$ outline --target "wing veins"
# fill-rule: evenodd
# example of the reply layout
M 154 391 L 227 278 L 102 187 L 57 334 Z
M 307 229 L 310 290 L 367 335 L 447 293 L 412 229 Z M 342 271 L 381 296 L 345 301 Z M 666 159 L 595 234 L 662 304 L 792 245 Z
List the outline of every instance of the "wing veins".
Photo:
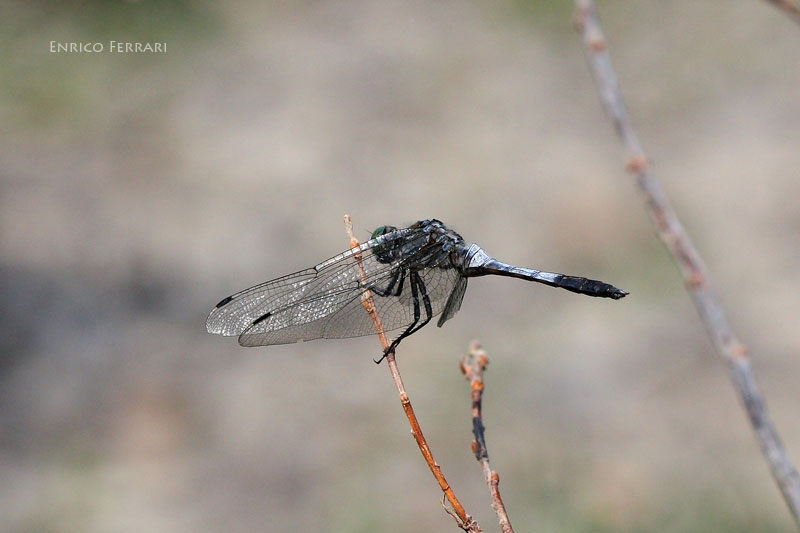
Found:
M 368 241 L 335 256 L 313 267 L 280 277 L 246 289 L 224 299 L 212 311 L 207 320 L 207 329 L 212 332 L 227 335 L 240 335 L 251 326 L 253 321 L 263 316 L 274 305 L 294 293 L 299 292 L 299 297 L 280 306 L 274 312 L 296 305 L 308 298 L 303 293 L 313 296 L 323 286 L 355 267 L 356 261 L 355 256 L 360 253 L 362 264 L 382 264 L 375 257 L 375 247 L 392 243 L 409 234 L 408 229 L 403 229 Z M 373 269 L 371 265 L 366 279 L 382 276 L 386 268 Z M 420 234 L 410 237 L 409 244 L 427 236 Z M 386 265 L 390 270 L 398 267 L 402 261 Z

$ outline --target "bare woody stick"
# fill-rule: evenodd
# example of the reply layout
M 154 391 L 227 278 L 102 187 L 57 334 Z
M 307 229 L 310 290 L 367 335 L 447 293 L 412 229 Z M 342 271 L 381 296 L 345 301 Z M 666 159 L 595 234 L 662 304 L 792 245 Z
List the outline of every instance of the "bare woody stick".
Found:
M 764 0 L 768 3 L 772 5 L 781 11 L 785 14 L 796 23 L 800 24 L 800 8 L 796 3 L 791 0 Z
M 503 533 L 513 533 L 513 529 L 499 491 L 499 474 L 491 468 L 484 433 L 485 429 L 482 420 L 482 396 L 484 389 L 483 375 L 488 364 L 488 357 L 478 341 L 472 341 L 469 353 L 462 356 L 460 362 L 460 369 L 470 383 L 472 402 L 473 433 L 475 438 L 472 444 L 473 451 L 482 468 L 492 499 L 492 507 L 496 513 Z
M 452 507 L 453 511 L 448 513 L 455 516 L 458 526 L 465 531 L 479 533 L 481 530 L 477 522 L 464 509 L 446 480 L 434 458 L 425 438 L 415 414 L 410 400 L 405 390 L 396 362 L 394 351 L 392 349 L 385 357 L 400 398 L 401 404 L 411 426 L 411 432 L 421 452 L 433 475 L 439 484 L 447 500 Z M 381 343 L 384 350 L 389 349 L 390 343 L 386 337 L 371 293 L 368 289 L 362 296 L 362 305 L 373 321 Z M 353 234 L 351 218 L 345 214 L 344 221 L 347 233 L 350 239 L 350 248 L 357 248 L 360 244 Z M 362 279 L 366 284 L 366 274 L 362 268 L 360 253 L 356 257 Z
M 686 283 L 686 287 L 718 353 L 728 366 L 735 388 L 745 409 L 772 474 L 796 522 L 800 525 L 800 476 L 788 457 L 777 431 L 769 416 L 765 402 L 757 384 L 746 346 L 738 339 L 727 320 L 704 263 L 678 218 L 652 172 L 648 160 L 627 114 L 616 74 L 612 65 L 593 0 L 576 0 L 575 25 L 583 40 L 587 57 L 604 107 L 612 121 L 625 149 L 627 160 L 627 170 L 637 178 L 638 187 L 644 195 L 646 207 L 659 236 L 677 265 Z

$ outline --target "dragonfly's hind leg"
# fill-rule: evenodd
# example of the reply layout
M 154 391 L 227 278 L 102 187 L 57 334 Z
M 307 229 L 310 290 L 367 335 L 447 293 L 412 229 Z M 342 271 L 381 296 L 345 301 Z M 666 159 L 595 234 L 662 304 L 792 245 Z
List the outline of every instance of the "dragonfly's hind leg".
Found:
M 410 272 L 410 281 L 414 311 L 414 320 L 406 330 L 392 342 L 390 346 L 384 350 L 382 357 L 378 360 L 373 361 L 378 364 L 390 353 L 392 353 L 402 340 L 422 328 L 432 319 L 433 315 L 432 305 L 425 285 L 418 273 Z M 421 292 L 421 294 L 426 316 L 422 323 L 418 323 L 421 317 L 421 311 L 419 297 Z

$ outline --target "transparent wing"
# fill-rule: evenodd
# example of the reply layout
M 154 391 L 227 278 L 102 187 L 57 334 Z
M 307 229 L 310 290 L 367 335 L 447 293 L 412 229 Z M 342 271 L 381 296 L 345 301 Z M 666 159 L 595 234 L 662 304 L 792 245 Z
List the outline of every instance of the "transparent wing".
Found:
M 437 327 L 442 327 L 445 322 L 453 317 L 457 312 L 460 309 L 467 286 L 468 278 L 464 277 L 460 277 L 457 281 L 453 289 L 449 295 L 443 311 L 442 315 L 437 323 Z
M 238 338 L 242 346 L 256 346 L 289 343 L 320 338 L 342 338 L 376 334 L 375 325 L 361 303 L 363 288 L 357 291 L 343 289 L 313 298 L 301 301 L 277 311 L 266 319 L 247 328 Z M 441 313 L 452 290 L 460 278 L 460 274 L 448 265 L 443 264 L 416 271 L 425 290 L 419 289 L 417 299 L 421 323 L 427 316 L 424 294 L 431 305 L 431 318 Z M 415 321 L 415 301 L 411 288 L 411 273 L 407 270 L 400 294 L 381 295 L 378 291 L 371 291 L 385 333 L 405 328 Z M 377 281 L 376 288 L 381 289 L 388 287 L 397 270 L 369 276 Z M 408 268 L 409 264 L 425 253 L 423 249 L 402 268 Z M 402 278 L 402 272 L 395 282 L 395 288 Z
M 307 285 L 318 276 L 318 271 L 313 268 L 294 273 L 250 288 L 228 297 L 219 302 L 209 315 L 206 324 L 208 332 L 228 336 L 239 335 L 268 309 L 275 306 L 284 305 L 302 297 Z
M 223 299 L 212 311 L 207 320 L 208 332 L 229 336 L 240 335 L 249 328 L 260 325 L 259 331 L 273 330 L 317 321 L 333 313 L 364 292 L 365 286 L 362 280 L 356 256 L 361 255 L 361 264 L 366 274 L 366 286 L 378 286 L 389 279 L 405 263 L 413 261 L 427 242 L 427 235 L 406 228 L 378 237 L 340 254 L 312 268 L 304 270 L 255 286 Z M 389 263 L 380 261 L 381 252 L 402 245 L 402 258 Z M 305 338 L 306 331 L 293 330 L 285 331 L 282 339 L 274 342 L 293 342 Z

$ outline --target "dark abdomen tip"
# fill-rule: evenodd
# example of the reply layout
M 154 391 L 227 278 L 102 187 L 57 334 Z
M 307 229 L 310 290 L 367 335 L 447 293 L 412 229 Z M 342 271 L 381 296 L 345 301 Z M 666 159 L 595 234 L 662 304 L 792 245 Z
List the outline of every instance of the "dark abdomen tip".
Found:
M 617 300 L 622 298 L 628 295 L 630 293 L 629 292 L 619 289 L 612 287 L 613 291 L 610 295 L 611 298 Z

